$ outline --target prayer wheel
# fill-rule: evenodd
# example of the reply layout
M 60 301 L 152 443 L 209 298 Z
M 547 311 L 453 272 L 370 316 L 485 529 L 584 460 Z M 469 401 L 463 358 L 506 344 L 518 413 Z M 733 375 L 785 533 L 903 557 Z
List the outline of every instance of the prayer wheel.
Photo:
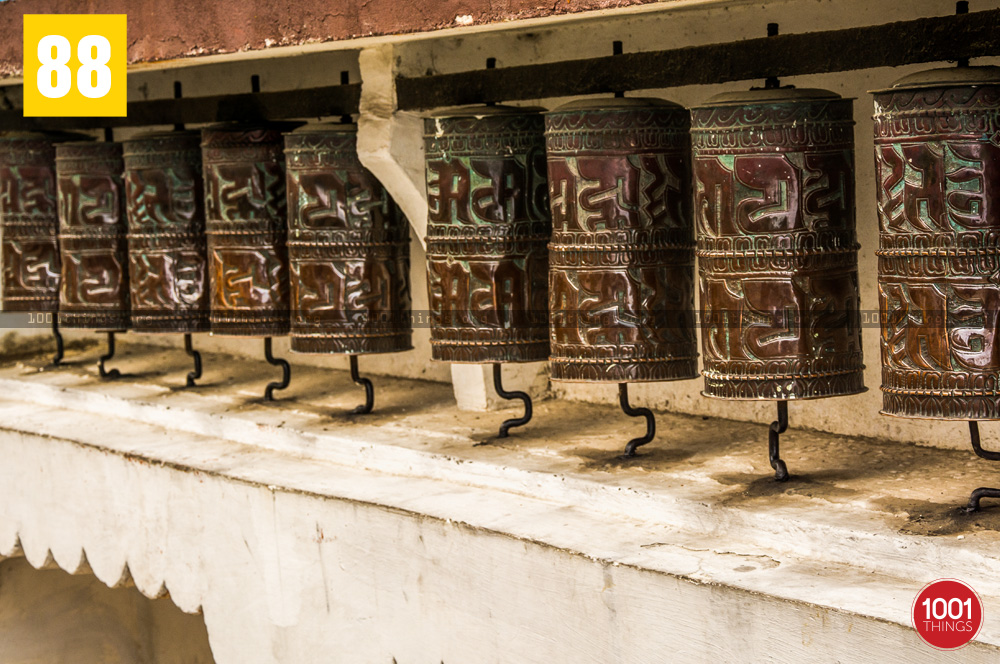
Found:
M 71 140 L 80 140 L 87 137 L 73 134 L 30 132 L 11 132 L 0 135 L 0 247 L 0 260 L 3 270 L 3 285 L 0 294 L 0 307 L 6 312 L 28 312 L 49 315 L 57 347 L 53 362 L 58 366 L 63 356 L 63 345 L 58 326 L 60 263 L 58 244 L 59 219 L 55 165 L 55 144 Z
M 526 407 L 526 417 L 504 424 L 499 437 L 506 437 L 507 429 L 527 422 L 530 417 L 530 401 L 525 393 L 504 393 L 499 377 L 501 363 L 543 361 L 549 354 L 547 311 L 547 244 L 551 230 L 547 191 L 543 116 L 536 109 L 501 106 L 488 106 L 453 110 L 425 119 L 426 179 L 428 205 L 427 254 L 432 356 L 435 360 L 464 363 L 494 363 L 494 383 L 501 397 L 522 399 Z
M 5 312 L 55 313 L 58 309 L 60 268 L 58 246 L 58 211 L 55 166 L 55 143 L 61 139 L 57 136 L 40 133 L 13 133 L 0 136 L 0 221 L 3 233 L 2 256 L 4 273 L 2 303 Z
M 188 334 L 209 331 L 209 314 L 204 203 L 200 143 L 200 133 L 196 131 L 144 133 L 124 142 L 125 181 L 128 218 L 129 272 L 131 296 L 131 322 L 135 332 Z
M 553 229 L 549 250 L 550 363 L 552 380 L 618 383 L 622 408 L 627 414 L 647 417 L 647 435 L 628 442 L 626 456 L 651 440 L 656 430 L 651 411 L 628 406 L 627 383 L 697 378 L 697 343 L 694 324 L 694 239 L 690 192 L 690 118 L 686 108 L 657 99 L 615 98 L 572 103 L 545 114 L 548 176 Z
M 233 124 L 210 127 L 202 131 L 206 221 L 210 283 L 210 318 L 212 334 L 265 337 L 286 335 L 289 331 L 289 290 L 287 250 L 286 181 L 282 132 L 295 126 L 269 125 L 248 126 Z
M 883 413 L 891 416 L 969 421 L 973 449 L 984 458 L 1000 461 L 1000 454 L 981 450 L 977 420 L 1000 420 L 1000 346 L 997 336 L 1000 303 L 1000 154 L 1000 67 L 960 67 L 919 72 L 899 80 L 889 89 L 875 92 L 874 138 L 880 242 L 877 253 L 880 306 Z M 1000 490 L 983 488 L 973 493 L 968 510 L 977 511 L 981 497 L 1000 497 Z
M 864 391 L 855 220 L 852 101 L 821 89 L 767 88 L 719 95 L 692 110 L 693 159 L 702 317 L 705 396 L 725 399 L 778 401 L 778 421 L 771 425 L 770 458 L 778 480 L 788 479 L 787 470 L 778 453 L 778 436 L 787 426 L 787 401 L 857 394 Z
M 212 334 L 246 337 L 263 337 L 265 357 L 269 363 L 282 368 L 283 381 L 268 384 L 264 400 L 273 400 L 273 390 L 287 388 L 291 369 L 286 361 L 273 358 L 271 350 L 271 337 L 288 335 L 290 327 L 290 307 L 288 270 L 286 176 L 282 134 L 296 128 L 298 123 L 233 124 L 216 125 L 202 130 L 202 149 L 205 189 L 205 204 L 210 292 L 210 322 Z
M 123 176 L 122 144 L 111 142 L 69 142 L 56 146 L 56 166 L 60 225 L 59 238 L 61 269 L 59 320 L 63 327 L 89 329 L 108 332 L 126 331 L 130 326 L 128 273 L 127 222 Z
M 366 388 L 368 399 L 354 413 L 370 413 L 374 394 L 370 381 L 357 375 L 357 355 L 411 350 L 411 306 L 409 284 L 409 223 L 379 181 L 359 162 L 355 124 L 327 124 L 302 127 L 285 136 L 288 202 L 288 248 L 291 283 L 291 349 L 296 352 L 349 354 L 354 380 Z

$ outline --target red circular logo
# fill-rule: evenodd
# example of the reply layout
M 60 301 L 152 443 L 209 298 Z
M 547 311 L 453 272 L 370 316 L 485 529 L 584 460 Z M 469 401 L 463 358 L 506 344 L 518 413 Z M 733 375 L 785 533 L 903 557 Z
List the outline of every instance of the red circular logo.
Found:
M 925 586 L 917 595 L 912 605 L 911 618 L 915 630 L 928 645 L 941 650 L 953 650 L 963 647 L 977 635 L 983 623 L 983 610 L 982 603 L 977 593 L 967 583 L 954 579 L 940 579 Z

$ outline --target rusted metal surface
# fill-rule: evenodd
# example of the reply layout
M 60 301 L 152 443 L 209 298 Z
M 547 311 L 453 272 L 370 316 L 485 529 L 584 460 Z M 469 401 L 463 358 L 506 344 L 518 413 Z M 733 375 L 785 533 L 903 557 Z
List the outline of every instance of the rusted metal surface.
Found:
M 549 252 L 550 363 L 552 380 L 577 381 L 640 382 L 697 378 L 697 345 L 694 321 L 694 239 L 690 193 L 690 144 L 688 111 L 680 106 L 652 99 L 608 99 L 572 104 L 546 114 L 549 187 L 553 228 Z
M 784 35 L 660 51 L 647 51 L 613 56 L 417 77 L 397 77 L 396 86 L 399 110 L 422 110 L 462 104 L 534 99 L 707 84 L 782 76 L 813 74 L 1000 55 L 1000 8 L 966 14 L 926 18 L 863 27 Z M 954 3 L 942 3 L 942 11 L 953 11 Z
M 287 172 L 289 233 L 288 248 L 291 279 L 291 349 L 296 352 L 357 354 L 395 352 L 411 349 L 411 305 L 409 285 L 409 227 L 404 215 L 374 175 L 361 165 L 356 149 L 356 128 L 352 125 L 321 125 L 304 127 L 284 137 Z
M 208 238 L 211 332 L 225 335 L 271 337 L 289 333 L 290 306 L 288 277 L 286 179 L 282 132 L 293 130 L 297 125 L 288 123 L 260 125 L 220 125 L 202 130 L 202 143 L 205 186 L 206 231 Z
M 55 167 L 55 143 L 85 137 L 79 136 L 39 133 L 15 133 L 0 136 L 0 219 L 2 238 L 1 256 L 3 271 L 2 309 L 8 312 L 56 312 L 58 308 L 60 271 L 58 244 L 58 206 Z
M 200 142 L 200 132 L 148 132 L 124 143 L 125 177 L 128 220 L 129 272 L 131 296 L 131 319 L 133 328 L 138 332 L 187 333 L 209 331 L 209 311 L 204 202 Z
M 827 91 L 776 89 L 719 95 L 691 112 L 701 297 L 705 391 L 707 396 L 735 399 L 795 400 L 853 394 L 864 391 L 855 226 L 852 102 Z
M 547 359 L 549 350 L 547 316 L 547 243 L 551 230 L 547 191 L 543 116 L 533 109 L 502 107 L 480 107 L 449 112 L 447 116 L 425 118 L 426 175 L 428 204 L 427 249 L 432 355 L 435 360 L 478 363 L 539 361 Z
M 59 214 L 59 239 L 61 266 L 59 321 L 63 327 L 80 328 L 108 331 L 123 331 L 129 328 L 129 305 L 127 227 L 122 148 L 121 143 L 73 142 L 56 146 L 56 166 Z
M 875 155 L 880 242 L 878 253 L 880 305 L 883 413 L 899 416 L 969 420 L 1000 419 L 1000 340 L 997 336 L 1000 292 L 996 277 L 1000 261 L 1000 68 L 941 69 L 906 77 L 889 90 L 875 93 Z

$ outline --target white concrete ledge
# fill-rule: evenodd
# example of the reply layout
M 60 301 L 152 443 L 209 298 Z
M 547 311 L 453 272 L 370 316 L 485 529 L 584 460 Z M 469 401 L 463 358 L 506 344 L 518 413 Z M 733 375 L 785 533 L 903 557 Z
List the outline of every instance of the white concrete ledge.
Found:
M 24 554 L 35 567 L 54 562 L 68 571 L 91 571 L 110 586 L 131 580 L 147 596 L 169 595 L 186 612 L 202 610 L 218 662 L 396 661 L 402 662 L 659 662 L 667 651 L 678 661 L 865 661 L 874 646 L 894 661 L 936 661 L 908 626 L 911 599 L 926 581 L 950 575 L 976 586 L 988 608 L 980 642 L 960 652 L 956 661 L 994 661 L 1000 644 L 1000 564 L 994 513 L 965 518 L 955 508 L 968 491 L 989 478 L 989 467 L 959 453 L 799 432 L 786 436 L 785 455 L 798 479 L 781 486 L 769 481 L 763 427 L 660 414 L 661 436 L 638 461 L 621 461 L 615 456 L 637 423 L 607 407 L 549 402 L 538 403 L 536 420 L 503 445 L 479 445 L 504 415 L 459 413 L 450 403 L 448 386 L 399 380 L 378 382 L 379 412 L 367 419 L 339 415 L 360 396 L 343 373 L 297 368 L 287 400 L 271 406 L 250 402 L 270 375 L 266 365 L 209 356 L 204 388 L 179 391 L 185 359 L 134 346 L 118 365 L 134 377 L 103 384 L 83 365 L 50 372 L 28 363 L 0 370 L 0 555 Z

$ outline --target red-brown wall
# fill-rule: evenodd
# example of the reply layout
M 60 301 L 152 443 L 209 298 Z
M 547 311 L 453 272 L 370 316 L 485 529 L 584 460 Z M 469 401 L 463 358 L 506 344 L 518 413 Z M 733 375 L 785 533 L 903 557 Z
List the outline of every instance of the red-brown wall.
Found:
M 471 15 L 474 25 L 650 3 L 657 0 L 448 0 L 320 0 L 312 2 L 285 0 L 9 0 L 0 4 L 0 77 L 19 75 L 22 69 L 22 15 L 26 13 L 128 13 L 129 63 L 150 62 L 199 55 L 261 49 L 271 46 L 333 41 L 364 36 L 422 32 L 458 25 L 455 17 Z

